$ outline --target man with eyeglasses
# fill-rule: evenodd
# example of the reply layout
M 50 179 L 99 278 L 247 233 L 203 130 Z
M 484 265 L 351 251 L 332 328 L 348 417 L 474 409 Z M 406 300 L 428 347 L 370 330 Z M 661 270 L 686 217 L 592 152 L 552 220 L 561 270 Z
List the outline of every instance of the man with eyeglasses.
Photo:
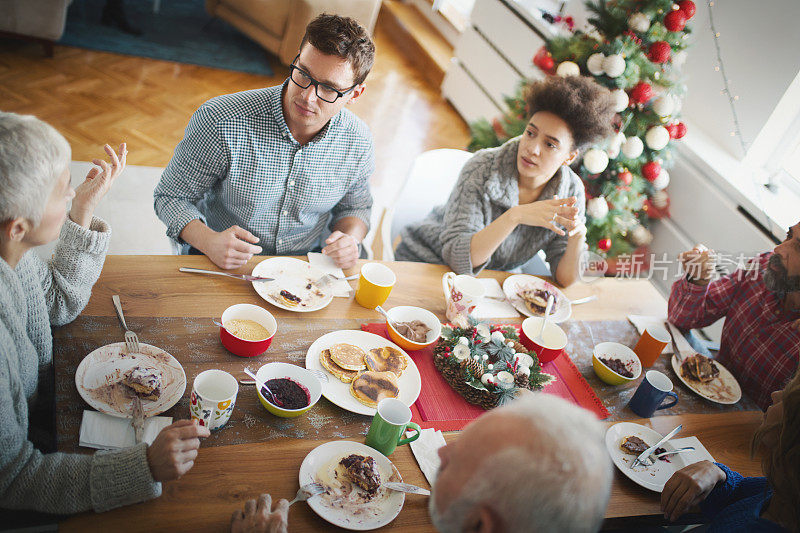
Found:
M 322 14 L 308 24 L 298 55 L 290 66 L 290 76 L 282 85 L 221 96 L 207 101 L 194 114 L 154 193 L 154 210 L 167 227 L 167 234 L 184 246 L 185 253 L 204 254 L 224 270 L 243 266 L 254 254 L 301 255 L 320 249 L 344 269 L 353 266 L 360 253 L 360 242 L 367 233 L 372 203 L 368 180 L 375 168 L 372 136 L 366 124 L 344 107 L 364 93 L 364 82 L 374 62 L 374 45 L 365 29 L 351 18 Z

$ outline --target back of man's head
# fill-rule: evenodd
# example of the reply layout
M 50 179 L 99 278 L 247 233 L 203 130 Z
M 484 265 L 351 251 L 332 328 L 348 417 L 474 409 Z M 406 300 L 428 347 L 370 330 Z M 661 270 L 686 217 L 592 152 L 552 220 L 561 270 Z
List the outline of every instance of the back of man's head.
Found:
M 548 394 L 538 393 L 528 395 L 490 413 L 475 422 L 473 430 L 463 434 L 478 451 L 483 447 L 492 451 L 476 464 L 451 465 L 447 468 L 473 469 L 472 476 L 446 510 L 441 509 L 435 524 L 444 533 L 463 531 L 483 508 L 484 515 L 493 517 L 491 530 L 504 530 L 510 532 L 593 532 L 600 529 L 609 498 L 612 476 L 612 466 L 605 447 L 602 427 L 593 414 L 560 398 Z
M 322 53 L 339 57 L 348 61 L 352 67 L 355 85 L 363 83 L 372 68 L 374 61 L 375 47 L 366 29 L 354 19 L 325 13 L 318 16 L 308 24 L 300 46 L 301 51 L 305 44 L 309 43 Z

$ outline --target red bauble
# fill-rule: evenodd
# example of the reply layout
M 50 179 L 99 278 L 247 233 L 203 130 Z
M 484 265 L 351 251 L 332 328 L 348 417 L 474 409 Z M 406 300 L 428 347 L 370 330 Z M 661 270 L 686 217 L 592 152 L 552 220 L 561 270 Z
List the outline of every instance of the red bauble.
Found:
M 619 180 L 627 186 L 631 184 L 632 182 L 633 176 L 631 172 L 627 170 L 623 170 L 625 171 L 620 172 L 618 176 Z
M 684 15 L 687 21 L 695 15 L 696 11 L 696 7 L 695 3 L 691 0 L 682 0 L 678 2 L 679 9 Z
M 664 17 L 664 25 L 666 29 L 672 32 L 682 31 L 685 27 L 687 18 L 684 12 L 680 9 L 671 11 Z
M 663 126 L 666 128 L 669 133 L 671 139 L 675 139 L 678 137 L 676 137 L 678 129 L 678 124 L 676 123 L 672 123 L 674 124 L 670 124 Z
M 657 41 L 652 43 L 648 52 L 648 58 L 655 63 L 664 63 L 668 61 L 670 57 L 671 49 L 670 45 L 664 41 Z
M 645 82 L 641 81 L 633 87 L 629 94 L 630 99 L 632 103 L 637 104 L 646 104 L 653 96 L 653 90 L 651 86 Z
M 648 181 L 653 182 L 659 175 L 661 171 L 661 166 L 657 161 L 651 161 L 646 163 L 642 167 L 642 174 Z
M 597 245 L 599 250 L 606 252 L 611 248 L 612 243 L 611 239 L 606 237 L 599 240 Z
M 541 69 L 548 72 L 552 70 L 554 68 L 555 64 L 553 58 L 549 56 L 545 56 L 541 61 L 539 65 Z
M 550 71 L 554 66 L 554 61 L 551 56 L 546 47 L 542 46 L 537 52 L 533 58 L 533 63 L 538 67 L 544 71 Z
M 676 124 L 676 133 L 674 138 L 676 139 L 680 139 L 686 135 L 687 131 L 687 126 L 683 123 L 681 122 Z

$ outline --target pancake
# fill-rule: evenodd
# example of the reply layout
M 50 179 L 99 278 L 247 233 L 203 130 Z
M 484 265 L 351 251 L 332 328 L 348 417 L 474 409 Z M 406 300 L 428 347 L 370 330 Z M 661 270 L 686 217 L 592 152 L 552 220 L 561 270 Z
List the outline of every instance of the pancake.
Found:
M 636 436 L 628 436 L 620 443 L 620 448 L 627 454 L 635 455 L 639 455 L 649 448 L 648 444 L 640 438 Z
M 361 348 L 350 344 L 340 343 L 329 348 L 332 361 L 342 368 L 348 370 L 358 371 L 366 369 L 366 365 L 364 361 L 366 354 Z
M 386 347 L 371 349 L 366 355 L 365 360 L 368 370 L 376 372 L 394 372 L 399 378 L 408 365 L 407 356 L 395 348 L 386 346 Z
M 323 367 L 344 383 L 350 383 L 358 373 L 359 371 L 347 370 L 337 365 L 331 358 L 330 351 L 328 350 L 322 350 L 320 354 L 320 362 Z
M 350 389 L 351 394 L 361 403 L 370 407 L 376 407 L 379 401 L 385 398 L 396 398 L 399 394 L 398 378 L 394 372 L 381 372 L 365 371 L 359 373 L 354 379 L 351 384 Z

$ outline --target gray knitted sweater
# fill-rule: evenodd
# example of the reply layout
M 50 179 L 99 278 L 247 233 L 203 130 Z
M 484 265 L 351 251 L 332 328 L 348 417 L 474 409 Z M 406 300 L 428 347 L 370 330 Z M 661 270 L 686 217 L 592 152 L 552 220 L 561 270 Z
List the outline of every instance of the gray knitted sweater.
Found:
M 478 151 L 465 165 L 446 204 L 435 208 L 423 221 L 407 227 L 401 232 L 401 241 L 395 253 L 396 260 L 447 264 L 458 274 L 476 274 L 484 268 L 508 271 L 525 264 L 540 250 L 544 250 L 554 276 L 567 245 L 567 238 L 542 227 L 519 225 L 500 245 L 484 265 L 473 266 L 470 257 L 470 244 L 473 235 L 483 229 L 510 208 L 519 204 L 517 157 L 520 137 L 516 137 L 497 147 Z M 543 188 L 539 199 L 577 197 L 580 217 L 585 224 L 585 191 L 580 179 L 568 166 L 562 166 Z
M 88 230 L 67 219 L 52 260 L 48 263 L 41 261 L 33 250 L 26 253 L 14 270 L 0 257 L 0 509 L 28 509 L 53 513 L 72 513 L 93 509 L 99 512 L 157 497 L 161 492 L 161 484 L 153 481 L 146 456 L 146 445 L 142 444 L 128 449 L 84 455 L 58 453 L 41 454 L 28 439 L 29 408 L 36 399 L 39 371 L 52 363 L 52 342 L 51 325 L 62 325 L 74 320 L 88 302 L 92 288 L 102 269 L 110 237 L 110 229 L 104 221 L 95 218 Z

